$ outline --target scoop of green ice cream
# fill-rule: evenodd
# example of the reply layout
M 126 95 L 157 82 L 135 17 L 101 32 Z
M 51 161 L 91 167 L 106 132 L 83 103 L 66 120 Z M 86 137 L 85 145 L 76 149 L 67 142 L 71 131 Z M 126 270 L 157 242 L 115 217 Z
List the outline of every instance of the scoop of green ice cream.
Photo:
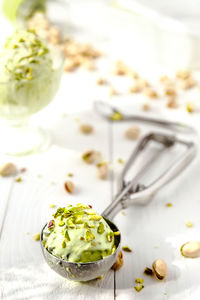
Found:
M 0 56 L 1 64 L 0 81 L 10 81 L 14 80 L 19 81 L 26 80 L 30 80 L 42 75 L 48 73 L 52 71 L 52 60 L 49 53 L 49 50 L 46 45 L 37 35 L 34 31 L 28 30 L 16 30 L 13 35 L 8 38 L 4 46 L 4 48 Z
M 16 30 L 13 35 L 8 38 L 0 55 L 0 116 L 7 118 L 14 119 L 28 116 L 40 110 L 51 101 L 57 89 L 59 83 L 61 72 L 54 69 L 51 54 L 47 46 L 35 32 L 30 30 Z
M 79 204 L 76 206 L 70 206 L 67 208 L 59 208 L 53 216 L 54 218 L 48 222 L 43 231 L 43 244 L 46 249 L 54 255 L 70 262 L 76 262 L 83 263 L 97 261 L 113 253 L 116 249 L 114 236 L 115 234 L 104 219 L 104 218 L 99 215 L 88 205 Z

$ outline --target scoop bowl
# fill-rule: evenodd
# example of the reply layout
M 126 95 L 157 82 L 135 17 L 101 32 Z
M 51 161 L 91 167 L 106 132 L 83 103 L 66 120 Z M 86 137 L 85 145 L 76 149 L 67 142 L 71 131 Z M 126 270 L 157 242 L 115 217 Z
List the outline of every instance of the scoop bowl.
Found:
M 50 268 L 56 272 L 60 275 L 70 280 L 77 281 L 87 281 L 92 280 L 106 273 L 112 266 L 116 260 L 118 254 L 120 249 L 121 233 L 119 236 L 115 236 L 116 250 L 114 253 L 108 256 L 103 259 L 97 261 L 85 263 L 77 263 L 69 262 L 59 257 L 55 256 L 48 251 L 42 244 L 43 238 L 43 231 L 46 226 L 46 223 L 42 230 L 41 234 L 40 245 L 41 243 L 42 252 L 46 262 L 50 267 Z M 119 231 L 115 224 L 108 219 L 104 218 L 105 220 L 113 231 Z

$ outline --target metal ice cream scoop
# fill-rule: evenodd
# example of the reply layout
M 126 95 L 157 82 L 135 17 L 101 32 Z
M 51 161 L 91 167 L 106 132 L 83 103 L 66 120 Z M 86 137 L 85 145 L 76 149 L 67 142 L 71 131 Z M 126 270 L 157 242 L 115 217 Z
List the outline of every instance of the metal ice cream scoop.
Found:
M 197 133 L 195 129 L 192 127 L 186 124 L 178 122 L 174 122 L 165 120 L 158 119 L 156 118 L 130 114 L 125 114 L 115 107 L 108 104 L 103 101 L 95 101 L 94 104 L 94 108 L 97 113 L 105 119 L 109 121 L 117 122 L 118 121 L 126 121 L 124 122 L 132 121 L 137 122 L 154 125 L 155 126 L 160 127 L 160 126 L 166 129 L 170 130 L 174 132 L 178 132 L 184 134 L 193 134 Z
M 119 182 L 119 190 L 115 198 L 107 208 L 103 211 L 102 216 L 114 232 L 118 230 L 117 226 L 111 221 L 116 214 L 121 210 L 135 203 L 145 204 L 150 201 L 156 192 L 166 184 L 176 177 L 192 160 L 194 158 L 196 151 L 195 143 L 185 141 L 171 135 L 166 135 L 158 133 L 152 133 L 143 137 L 136 147 L 129 159 L 125 165 L 121 174 Z M 125 181 L 125 177 L 130 168 L 136 160 L 139 154 L 141 154 L 148 144 L 153 142 L 159 144 L 161 151 L 174 146 L 178 144 L 186 148 L 180 157 L 167 168 L 165 172 L 149 185 L 145 186 L 138 183 L 139 178 L 143 175 L 147 167 L 149 168 L 149 164 L 144 166 L 132 180 L 128 182 Z M 46 225 L 46 223 L 41 232 L 41 246 L 44 257 L 47 263 L 55 272 L 68 279 L 76 281 L 88 281 L 94 279 L 107 272 L 114 263 L 120 250 L 121 234 L 115 237 L 116 252 L 102 259 L 97 261 L 85 263 L 78 263 L 70 262 L 55 256 L 48 251 L 42 244 L 43 236 L 43 231 Z

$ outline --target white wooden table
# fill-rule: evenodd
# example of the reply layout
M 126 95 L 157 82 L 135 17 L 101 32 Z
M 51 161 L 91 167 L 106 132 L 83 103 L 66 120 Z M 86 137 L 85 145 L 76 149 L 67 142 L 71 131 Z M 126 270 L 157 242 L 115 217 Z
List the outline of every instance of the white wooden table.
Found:
M 85 299 L 89 300 L 114 299 L 146 299 L 195 300 L 200 298 L 200 278 L 199 273 L 200 259 L 185 259 L 180 254 L 180 246 L 187 241 L 199 239 L 200 218 L 199 213 L 200 207 L 199 196 L 200 158 L 199 154 L 186 171 L 172 183 L 161 190 L 147 206 L 133 206 L 126 210 L 123 214 L 119 213 L 114 220 L 122 232 L 122 245 L 127 245 L 133 249 L 133 253 L 124 253 L 124 266 L 117 272 L 110 270 L 101 280 L 97 280 L 87 283 L 70 282 L 56 274 L 48 267 L 43 259 L 39 243 L 33 240 L 32 235 L 39 232 L 44 224 L 55 211 L 48 206 L 55 203 L 57 207 L 81 202 L 91 204 L 100 214 L 112 200 L 117 190 L 117 177 L 123 166 L 116 161 L 120 158 L 125 162 L 137 143 L 124 139 L 124 131 L 130 125 L 122 123 L 110 125 L 94 113 L 92 109 L 93 100 L 98 98 L 105 99 L 107 95 L 107 87 L 101 88 L 95 85 L 96 79 L 109 64 L 105 58 L 99 61 L 98 70 L 93 73 L 89 73 L 83 70 L 63 76 L 60 89 L 55 99 L 45 110 L 34 117 L 33 121 L 48 129 L 52 135 L 52 144 L 47 152 L 23 157 L 12 157 L 0 156 L 0 162 L 13 161 L 20 168 L 27 168 L 26 172 L 21 175 L 23 182 L 15 182 L 15 178 L 0 178 L 0 299 L 4 300 L 47 299 Z M 106 159 L 112 164 L 113 170 L 109 179 L 104 181 L 99 180 L 96 175 L 96 167 L 85 165 L 81 158 L 81 154 L 87 149 L 95 149 L 101 151 Z M 117 78 L 112 78 L 113 85 L 121 89 L 121 95 L 108 100 L 126 110 L 140 112 L 140 104 L 144 100 L 142 96 L 134 97 L 124 93 L 127 82 Z M 146 266 L 151 267 L 152 262 L 157 258 L 161 258 L 166 261 L 169 269 L 167 277 L 163 282 L 159 282 L 142 274 Z M 175 112 L 170 114 L 164 109 L 153 105 L 153 114 L 189 121 L 198 126 L 198 115 L 190 118 L 184 114 Z M 71 195 L 67 194 L 64 188 L 64 182 L 67 178 L 68 173 L 74 173 L 75 193 Z M 82 135 L 78 129 L 80 122 L 90 122 L 95 128 L 94 134 L 87 136 Z M 144 289 L 138 294 L 134 288 L 136 277 L 144 278 Z M 157 175 L 163 165 L 161 161 L 145 179 L 148 180 Z M 175 158 L 176 151 L 172 150 L 164 157 L 172 162 Z M 100 45 L 103 50 L 110 50 L 107 42 L 101 40 Z M 91 34 L 83 38 L 95 43 L 98 39 Z M 154 128 L 141 125 L 143 135 Z M 185 223 L 188 218 L 195 225 L 191 228 L 187 228 Z M 173 203 L 173 207 L 166 207 L 167 202 Z

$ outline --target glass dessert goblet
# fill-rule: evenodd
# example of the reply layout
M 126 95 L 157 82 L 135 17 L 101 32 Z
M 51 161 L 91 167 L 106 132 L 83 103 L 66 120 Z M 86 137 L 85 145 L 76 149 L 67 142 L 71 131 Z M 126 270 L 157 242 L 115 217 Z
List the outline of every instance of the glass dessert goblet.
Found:
M 48 146 L 50 142 L 50 136 L 46 130 L 30 125 L 29 120 L 30 116 L 40 111 L 50 103 L 54 97 L 58 89 L 63 69 L 64 58 L 60 50 L 55 48 L 49 51 L 52 63 L 51 68 L 44 68 L 44 63 L 41 72 L 39 68 L 41 64 L 38 63 L 37 75 L 27 80 L 27 78 L 18 80 L 14 79 L 12 80 L 5 78 L 5 80 L 0 80 L 0 125 L 1 151 L 7 154 L 14 155 L 22 155 L 45 150 Z M 0 66 L 2 61 L 5 58 L 0 58 Z

